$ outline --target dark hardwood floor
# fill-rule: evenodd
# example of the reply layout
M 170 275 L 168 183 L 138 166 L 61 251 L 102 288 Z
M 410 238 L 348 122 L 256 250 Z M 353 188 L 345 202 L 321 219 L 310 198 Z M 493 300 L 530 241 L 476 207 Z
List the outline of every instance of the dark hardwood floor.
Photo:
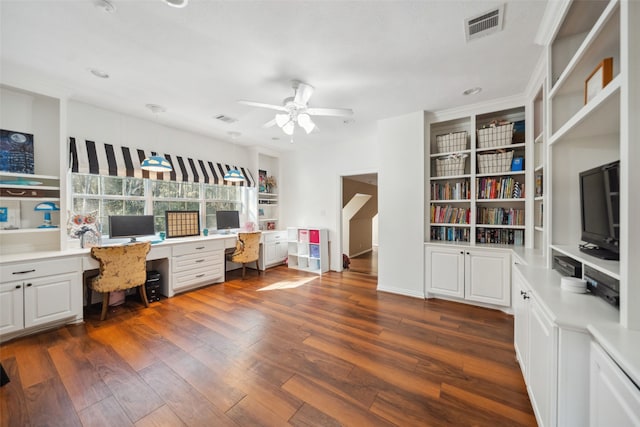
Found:
M 371 251 L 365 253 L 361 255 L 354 257 L 350 259 L 351 263 L 348 271 L 362 273 L 371 275 L 376 276 L 378 275 L 378 249 L 375 245 Z
M 104 322 L 99 321 L 99 306 L 91 307 L 83 323 L 15 340 L 0 346 L 0 358 L 12 381 L 0 389 L 1 426 L 286 426 L 392 426 L 532 426 L 536 423 L 513 350 L 513 318 L 502 312 L 438 300 L 427 301 L 375 291 L 376 277 L 352 272 L 326 274 L 320 277 L 277 267 L 258 277 L 252 269 L 244 281 L 233 271 L 225 284 L 214 285 L 154 303 L 147 310 L 129 296 L 125 305 L 113 308 Z

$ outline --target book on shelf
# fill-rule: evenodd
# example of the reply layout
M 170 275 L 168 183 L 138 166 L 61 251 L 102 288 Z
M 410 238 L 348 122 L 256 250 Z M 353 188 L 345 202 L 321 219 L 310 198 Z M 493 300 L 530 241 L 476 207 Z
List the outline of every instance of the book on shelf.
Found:
M 516 180 L 513 177 L 507 176 L 505 177 L 482 177 L 476 179 L 476 199 L 500 199 L 521 198 L 525 197 L 525 185 Z
M 481 224 L 494 225 L 514 225 L 523 226 L 525 222 L 525 212 L 523 209 L 507 208 L 503 208 L 499 207 L 495 208 L 482 207 L 478 207 L 476 221 Z
M 524 246 L 524 230 L 504 229 L 497 229 L 480 227 L 476 229 L 476 243 L 503 244 L 519 246 Z
M 450 205 L 443 206 L 439 205 L 431 205 L 430 209 L 431 211 L 430 219 L 431 223 L 442 223 L 465 224 L 469 224 L 470 218 L 470 208 L 463 208 L 453 207 Z
M 470 237 L 470 232 L 469 228 L 446 227 L 442 226 L 432 226 L 430 232 L 430 237 L 432 241 L 453 241 L 468 242 Z
M 431 182 L 431 200 L 469 200 L 471 196 L 470 185 L 468 180 L 453 182 Z

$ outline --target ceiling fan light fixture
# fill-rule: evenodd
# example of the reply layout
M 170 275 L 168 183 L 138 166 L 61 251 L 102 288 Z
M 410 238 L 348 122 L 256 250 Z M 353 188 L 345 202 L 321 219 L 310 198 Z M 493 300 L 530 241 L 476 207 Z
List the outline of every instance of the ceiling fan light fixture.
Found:
M 172 7 L 179 8 L 183 8 L 187 6 L 188 2 L 188 0 L 163 0 L 166 4 Z
M 308 135 L 315 128 L 315 124 L 314 123 L 311 119 L 310 115 L 306 113 L 301 113 L 303 114 L 299 114 L 297 118 L 299 126 L 301 126 L 306 132 Z
M 289 114 L 285 113 L 279 113 L 281 114 L 276 114 L 275 118 L 276 122 L 277 125 L 282 128 L 283 127 L 290 121 L 290 117 Z
M 288 135 L 293 135 L 295 127 L 295 126 L 294 122 L 290 120 L 290 121 L 285 124 L 282 128 L 283 132 Z
M 140 167 L 144 170 L 155 172 L 170 172 L 173 170 L 170 162 L 162 156 L 152 155 L 152 156 L 145 158 Z
M 231 169 L 224 175 L 224 179 L 225 181 L 234 182 L 241 182 L 245 180 L 245 178 L 243 174 L 237 169 Z

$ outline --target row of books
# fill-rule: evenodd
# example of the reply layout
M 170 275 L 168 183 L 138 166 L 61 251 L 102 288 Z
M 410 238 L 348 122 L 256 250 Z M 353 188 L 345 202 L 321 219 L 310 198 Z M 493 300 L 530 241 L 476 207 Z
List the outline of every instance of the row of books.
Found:
M 467 228 L 443 227 L 441 226 L 432 226 L 430 231 L 432 241 L 455 241 L 468 242 L 470 238 L 470 230 Z
M 449 206 L 431 205 L 431 223 L 441 223 L 464 224 L 469 224 L 470 220 L 470 208 L 460 208 Z
M 523 209 L 505 208 L 497 208 L 477 207 L 477 215 L 476 222 L 481 224 L 496 225 L 525 225 L 525 212 Z
M 512 177 L 507 176 L 503 177 L 487 177 L 477 178 L 476 183 L 476 199 L 496 199 L 523 198 L 525 197 L 524 184 L 517 181 Z
M 524 230 L 502 229 L 478 228 L 476 231 L 476 243 L 506 244 L 518 246 L 524 246 Z
M 470 199 L 471 195 L 470 182 L 466 180 L 453 183 L 454 182 L 433 182 L 431 185 L 431 200 L 465 200 Z

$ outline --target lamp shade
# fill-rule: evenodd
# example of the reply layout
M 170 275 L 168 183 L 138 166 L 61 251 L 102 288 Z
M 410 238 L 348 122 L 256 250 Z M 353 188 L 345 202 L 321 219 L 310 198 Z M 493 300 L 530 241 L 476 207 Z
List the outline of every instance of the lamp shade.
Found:
M 290 121 L 290 115 L 286 113 L 282 113 L 280 114 L 276 114 L 275 117 L 276 124 L 281 128 Z
M 34 211 L 58 211 L 60 210 L 58 206 L 53 202 L 41 202 L 34 207 Z
M 224 175 L 224 179 L 225 181 L 234 182 L 241 182 L 245 180 L 245 178 L 243 174 L 237 169 L 231 169 Z
M 314 123 L 309 115 L 310 114 L 303 113 L 298 115 L 297 120 L 298 118 L 298 123 L 306 132 L 308 135 L 315 128 L 315 124 Z
M 152 156 L 145 158 L 140 167 L 144 170 L 155 172 L 169 172 L 173 170 L 171 164 L 162 156 L 152 155 Z
M 289 135 L 293 135 L 295 127 L 295 125 L 293 121 L 289 121 L 289 122 L 285 124 L 282 128 L 285 134 Z

